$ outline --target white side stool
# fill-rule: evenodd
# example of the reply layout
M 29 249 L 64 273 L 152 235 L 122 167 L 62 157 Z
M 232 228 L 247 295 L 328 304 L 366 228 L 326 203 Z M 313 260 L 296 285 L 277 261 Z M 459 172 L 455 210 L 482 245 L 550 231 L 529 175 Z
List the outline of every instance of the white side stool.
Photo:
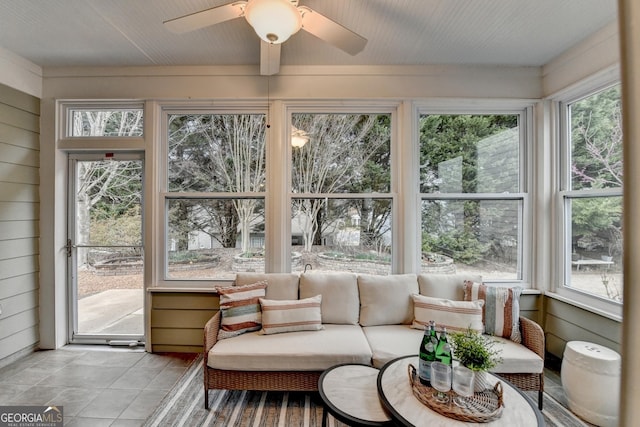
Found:
M 619 411 L 619 393 L 621 369 L 621 357 L 617 352 L 597 344 L 581 341 L 571 341 L 566 344 L 561 369 L 562 384 L 571 410 L 586 421 L 599 426 L 617 426 Z

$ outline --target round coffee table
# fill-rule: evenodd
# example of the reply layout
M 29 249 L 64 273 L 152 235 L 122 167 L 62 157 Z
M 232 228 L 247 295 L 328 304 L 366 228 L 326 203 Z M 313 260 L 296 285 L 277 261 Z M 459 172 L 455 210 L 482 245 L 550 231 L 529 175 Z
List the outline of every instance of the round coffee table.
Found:
M 432 410 L 421 402 L 414 396 L 408 375 L 408 364 L 418 365 L 418 356 L 405 356 L 392 360 L 383 366 L 379 373 L 377 381 L 378 392 L 383 405 L 398 424 L 406 426 L 428 426 L 432 427 L 464 425 L 468 425 L 468 423 L 446 417 Z M 501 426 L 536 427 L 545 425 L 542 414 L 532 400 L 518 389 L 503 379 L 491 375 L 492 379 L 502 382 L 503 390 L 504 407 L 501 417 L 483 425 L 492 426 Z
M 377 392 L 376 383 L 379 371 L 371 366 L 358 364 L 340 364 L 328 369 L 322 373 L 319 379 L 318 390 L 324 404 L 322 425 L 327 426 L 327 411 L 340 421 L 351 426 L 364 426 L 379 427 L 392 425 L 391 419 L 382 406 Z

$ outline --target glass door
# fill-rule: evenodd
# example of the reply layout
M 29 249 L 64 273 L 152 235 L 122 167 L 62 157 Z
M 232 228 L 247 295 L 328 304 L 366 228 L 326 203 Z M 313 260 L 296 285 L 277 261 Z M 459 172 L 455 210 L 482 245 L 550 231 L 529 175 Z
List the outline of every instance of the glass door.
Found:
M 98 153 L 69 155 L 69 219 L 67 251 L 69 259 L 70 335 L 72 343 L 103 344 L 135 346 L 144 344 L 144 313 L 142 223 L 143 219 L 142 198 L 144 165 L 141 154 Z

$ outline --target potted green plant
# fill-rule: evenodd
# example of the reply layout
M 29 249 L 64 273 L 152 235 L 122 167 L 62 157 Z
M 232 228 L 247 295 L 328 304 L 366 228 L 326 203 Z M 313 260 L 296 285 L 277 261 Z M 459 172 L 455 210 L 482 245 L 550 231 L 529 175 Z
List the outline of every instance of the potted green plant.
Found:
M 461 365 L 466 367 L 475 372 L 475 391 L 481 391 L 494 385 L 489 383 L 485 373 L 502 362 L 499 350 L 495 348 L 497 342 L 489 337 L 485 336 L 474 330 L 468 329 L 461 332 L 453 332 L 450 334 L 454 360 L 458 360 Z

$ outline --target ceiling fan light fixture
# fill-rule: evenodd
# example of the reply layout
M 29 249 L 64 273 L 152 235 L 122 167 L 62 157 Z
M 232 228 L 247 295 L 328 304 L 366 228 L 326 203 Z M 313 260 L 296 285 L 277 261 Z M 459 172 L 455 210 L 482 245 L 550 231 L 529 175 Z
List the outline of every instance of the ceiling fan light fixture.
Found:
M 245 8 L 244 14 L 246 19 L 260 38 L 266 42 L 275 44 L 279 44 L 284 42 L 292 35 L 300 30 L 302 23 L 302 18 L 299 11 L 290 0 L 249 0 Z
M 293 126 L 291 134 L 291 145 L 296 148 L 301 148 L 309 141 L 309 137 L 308 133 Z

